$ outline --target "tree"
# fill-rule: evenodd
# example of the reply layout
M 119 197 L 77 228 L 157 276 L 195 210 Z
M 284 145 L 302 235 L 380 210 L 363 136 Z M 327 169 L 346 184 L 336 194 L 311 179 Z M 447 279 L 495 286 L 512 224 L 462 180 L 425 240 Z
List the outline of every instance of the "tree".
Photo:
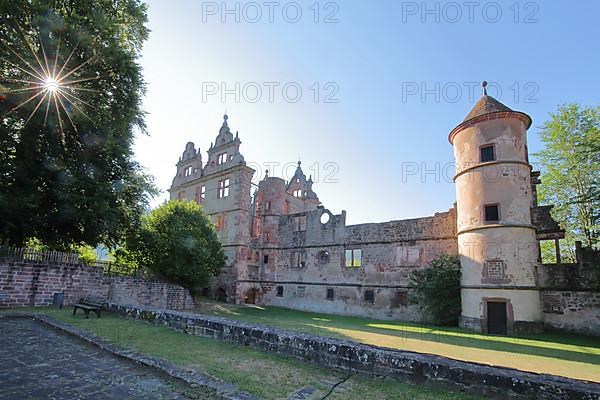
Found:
M 585 107 L 575 104 L 568 104 L 559 107 L 556 113 L 550 113 L 550 119 L 541 127 L 540 136 L 545 148 L 536 154 L 540 162 L 542 184 L 539 188 L 539 201 L 555 205 L 552 214 L 566 232 L 567 245 L 572 251 L 575 240 L 581 240 L 585 247 L 595 248 L 599 247 L 600 223 L 600 107 Z
M 460 263 L 458 257 L 454 256 L 443 255 L 430 263 L 426 268 L 415 271 L 411 277 L 411 284 L 414 288 L 411 292 L 410 299 L 411 303 L 417 304 L 426 312 L 430 315 L 432 322 L 438 325 L 457 325 L 461 310 L 460 280 L 461 274 Z
M 134 258 L 140 267 L 147 268 L 162 279 L 179 284 L 192 290 L 205 285 L 211 275 L 217 275 L 225 262 L 225 256 L 213 225 L 198 204 L 191 202 L 174 200 L 164 204 L 150 212 L 143 220 L 140 232 L 129 240 L 129 255 Z
M 144 114 L 141 108 L 144 85 L 140 66 L 136 63 L 142 44 L 148 36 L 146 6 L 137 0 L 21 0 L 0 3 L 0 138 L 0 243 L 21 246 L 29 238 L 35 237 L 53 248 L 66 249 L 72 244 L 83 243 L 94 246 L 101 242 L 112 247 L 124 238 L 128 228 L 137 226 L 154 190 L 151 179 L 133 159 L 132 145 L 135 132 L 145 132 Z

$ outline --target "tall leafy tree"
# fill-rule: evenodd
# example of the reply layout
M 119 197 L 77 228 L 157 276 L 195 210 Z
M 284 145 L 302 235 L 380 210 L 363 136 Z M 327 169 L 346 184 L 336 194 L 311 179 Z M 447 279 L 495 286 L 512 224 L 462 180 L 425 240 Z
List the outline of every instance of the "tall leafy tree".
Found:
M 136 226 L 153 190 L 151 179 L 133 159 L 132 146 L 135 132 L 145 132 L 144 113 L 141 108 L 144 85 L 140 66 L 136 61 L 148 35 L 146 6 L 137 0 L 14 0 L 0 2 L 0 179 L 0 242 L 16 245 L 22 245 L 27 238 L 34 237 L 55 248 L 67 248 L 71 243 L 104 244 L 111 245 L 121 241 L 128 226 Z
M 151 211 L 143 220 L 142 226 L 139 232 L 130 238 L 126 252 L 129 258 L 135 260 L 138 266 L 148 269 L 162 279 L 176 283 L 193 290 L 207 284 L 209 277 L 218 274 L 221 268 L 225 263 L 225 256 L 214 227 L 199 205 L 193 202 L 173 200 Z
M 595 248 L 600 247 L 600 107 L 586 107 L 576 104 L 567 104 L 559 107 L 556 112 L 550 114 L 550 119 L 544 123 L 540 131 L 540 138 L 545 148 L 536 154 L 541 165 L 541 175 L 542 183 L 539 187 L 539 201 L 554 205 L 552 215 L 566 231 L 567 247 L 572 250 L 575 240 L 581 240 L 584 246 Z

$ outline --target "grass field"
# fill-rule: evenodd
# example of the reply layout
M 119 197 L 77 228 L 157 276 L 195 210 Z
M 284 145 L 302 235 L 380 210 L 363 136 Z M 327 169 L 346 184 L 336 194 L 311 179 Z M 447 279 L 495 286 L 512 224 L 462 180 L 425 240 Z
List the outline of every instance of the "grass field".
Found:
M 86 320 L 82 314 L 73 317 L 70 307 L 60 310 L 53 308 L 17 309 L 15 310 L 43 313 L 82 329 L 90 331 L 119 345 L 136 351 L 168 360 L 180 366 L 209 374 L 223 380 L 237 385 L 240 389 L 254 394 L 264 399 L 285 399 L 293 392 L 303 387 L 310 386 L 317 388 L 318 393 L 315 399 L 321 399 L 335 383 L 341 380 L 345 374 L 335 372 L 293 359 L 250 349 L 246 347 L 183 334 L 165 327 L 153 326 L 140 321 L 127 320 L 121 317 L 105 312 L 100 320 L 92 316 Z M 354 376 L 338 388 L 326 399 L 348 400 L 476 400 L 477 397 L 411 385 L 392 380 L 388 380 L 358 376 Z
M 514 337 L 490 336 L 471 332 L 457 328 L 444 328 L 397 322 L 354 317 L 321 314 L 271 307 L 235 305 L 210 301 L 201 301 L 195 312 L 205 314 L 216 315 L 231 319 L 268 325 L 320 335 L 348 339 L 374 345 L 424 353 L 437 354 L 455 359 L 514 368 L 526 371 L 546 373 L 579 379 L 600 382 L 600 338 L 566 333 L 551 332 Z

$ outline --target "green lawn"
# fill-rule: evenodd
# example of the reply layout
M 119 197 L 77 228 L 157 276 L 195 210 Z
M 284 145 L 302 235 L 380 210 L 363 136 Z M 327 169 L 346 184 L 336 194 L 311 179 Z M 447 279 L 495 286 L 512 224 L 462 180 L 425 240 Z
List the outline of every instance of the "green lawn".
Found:
M 374 345 L 418 352 L 436 354 L 456 359 L 515 368 L 527 371 L 546 373 L 579 379 L 600 382 L 600 338 L 566 333 L 551 332 L 514 337 L 490 336 L 471 332 L 457 328 L 445 328 L 364 318 L 321 314 L 271 307 L 235 305 L 202 300 L 195 312 L 205 314 L 216 315 L 231 319 L 257 323 L 326 336 L 348 339 Z
M 320 393 L 319 399 L 329 390 L 332 385 L 344 377 L 344 373 L 339 373 L 286 357 L 250 349 L 246 347 L 183 334 L 168 328 L 150 325 L 140 321 L 128 320 L 110 313 L 104 313 L 101 319 L 97 319 L 93 316 L 86 320 L 83 315 L 72 316 L 71 309 L 35 308 L 37 309 L 21 309 L 9 311 L 32 311 L 46 314 L 82 329 L 90 331 L 115 343 L 120 346 L 133 349 L 139 352 L 163 358 L 183 367 L 207 373 L 223 380 L 237 385 L 240 389 L 254 394 L 266 399 L 286 399 L 288 395 L 302 387 L 309 386 L 318 388 Z M 328 399 L 349 400 L 410 400 L 474 400 L 478 398 L 463 394 L 436 390 L 407 384 L 392 380 L 379 379 L 362 376 L 355 376 L 336 389 Z

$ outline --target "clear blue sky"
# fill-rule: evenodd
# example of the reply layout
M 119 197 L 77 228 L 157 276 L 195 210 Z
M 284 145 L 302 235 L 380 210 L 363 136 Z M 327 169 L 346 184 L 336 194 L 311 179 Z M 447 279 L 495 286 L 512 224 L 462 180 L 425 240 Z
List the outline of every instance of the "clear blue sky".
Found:
M 136 140 L 136 157 L 155 176 L 160 189 L 167 190 L 175 173 L 175 164 L 187 141 L 194 141 L 204 154 L 215 138 L 226 108 L 231 129 L 239 132 L 245 161 L 261 165 L 257 174 L 264 174 L 265 163 L 281 163 L 270 175 L 284 176 L 283 166 L 301 159 L 306 173 L 319 172 L 314 189 L 325 206 L 335 212 L 348 211 L 348 223 L 374 222 L 423 216 L 450 209 L 456 197 L 447 166 L 454 158 L 447 136 L 451 129 L 462 121 L 482 92 L 480 87 L 472 88 L 471 82 L 491 81 L 490 92 L 511 108 L 530 114 L 535 122 L 529 133 L 529 148 L 532 153 L 540 150 L 537 129 L 558 105 L 571 101 L 593 106 L 600 104 L 598 20 L 600 1 L 476 2 L 470 7 L 461 2 L 427 2 L 426 11 L 420 2 L 383 1 L 371 2 L 361 1 L 319 2 L 319 23 L 315 23 L 315 1 L 298 1 L 303 16 L 297 18 L 297 5 L 282 1 L 270 8 L 261 1 L 256 3 L 240 2 L 237 11 L 224 15 L 222 3 L 189 0 L 149 1 L 149 26 L 152 31 L 141 61 L 149 88 L 145 102 L 149 134 Z M 413 175 L 403 174 L 423 167 L 441 174 Z M 210 94 L 217 84 L 232 91 L 223 102 L 220 86 L 217 94 Z M 336 103 L 325 102 L 326 96 L 337 88 Z M 277 82 L 271 103 L 267 82 Z M 300 100 L 293 104 L 296 86 L 302 89 Z M 228 10 L 235 10 L 236 2 L 224 2 Z M 235 101 L 236 82 L 240 82 L 239 101 Z M 315 81 L 321 90 L 315 103 Z M 263 96 L 257 101 L 256 86 L 260 88 Z M 334 172 L 333 183 L 323 181 Z M 286 98 L 282 88 L 289 83 Z

